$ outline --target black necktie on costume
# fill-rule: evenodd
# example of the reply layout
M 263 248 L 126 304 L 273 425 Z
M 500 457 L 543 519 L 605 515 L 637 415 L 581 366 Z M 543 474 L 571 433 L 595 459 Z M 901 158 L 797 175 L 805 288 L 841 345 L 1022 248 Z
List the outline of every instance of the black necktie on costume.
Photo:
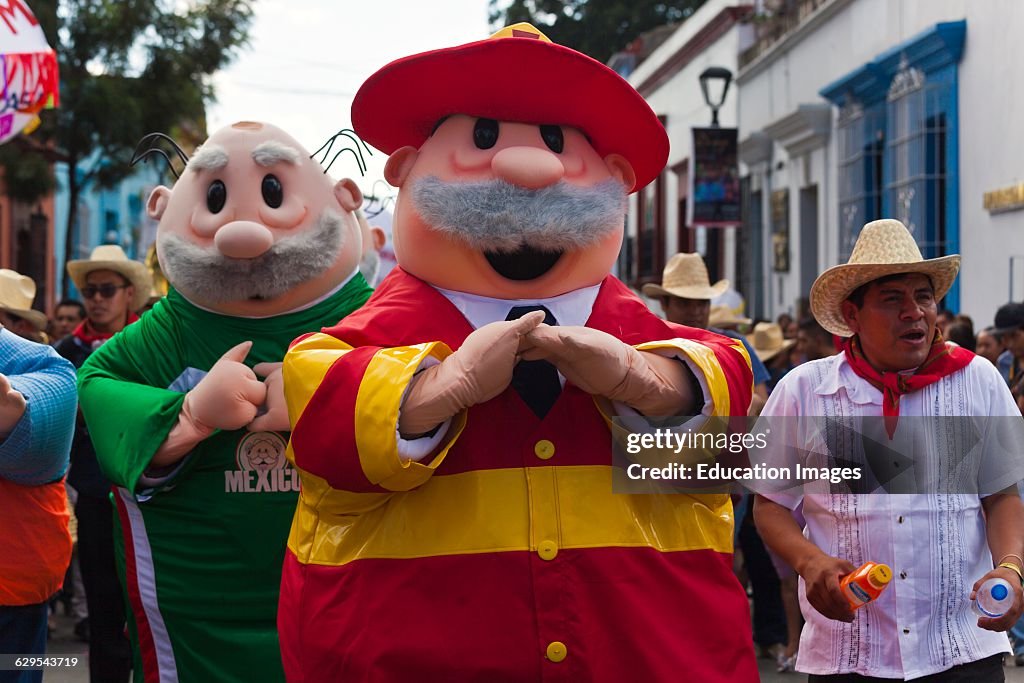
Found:
M 521 361 L 515 366 L 511 385 L 536 415 L 543 419 L 555 403 L 561 391 L 561 386 L 555 366 L 546 360 Z M 534 311 L 543 311 L 545 315 L 544 323 L 551 326 L 558 324 L 552 313 L 543 305 L 512 307 L 505 320 L 514 320 Z

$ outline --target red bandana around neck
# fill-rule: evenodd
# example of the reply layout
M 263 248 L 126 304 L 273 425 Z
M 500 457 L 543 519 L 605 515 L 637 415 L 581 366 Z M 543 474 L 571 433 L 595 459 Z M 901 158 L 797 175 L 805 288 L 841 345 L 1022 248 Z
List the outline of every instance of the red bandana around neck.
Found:
M 947 344 L 937 329 L 928 356 L 922 364 L 911 374 L 902 374 L 898 372 L 880 372 L 871 365 L 863 353 L 859 340 L 856 336 L 847 339 L 842 343 L 847 361 L 855 373 L 883 393 L 883 413 L 886 430 L 891 440 L 895 432 L 899 416 L 901 395 L 919 390 L 967 366 L 976 355 L 972 352 L 957 345 Z
M 86 345 L 94 349 L 113 336 L 114 332 L 109 333 L 96 331 L 92 326 L 88 317 L 73 330 L 72 335 L 79 339 Z M 133 323 L 139 320 L 139 316 L 133 312 L 129 311 L 127 315 L 125 326 Z

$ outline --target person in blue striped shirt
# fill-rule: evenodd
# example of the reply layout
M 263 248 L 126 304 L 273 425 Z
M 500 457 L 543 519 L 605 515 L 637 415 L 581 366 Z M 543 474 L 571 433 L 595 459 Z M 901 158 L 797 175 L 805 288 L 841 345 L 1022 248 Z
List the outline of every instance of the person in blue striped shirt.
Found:
M 68 527 L 69 517 L 63 480 L 67 469 L 77 406 L 74 367 L 48 346 L 29 341 L 0 326 L 0 514 L 4 518 L 0 530 L 0 617 L 0 653 L 44 654 L 46 645 L 48 599 L 59 589 L 70 559 L 72 545 Z M 41 681 L 42 670 L 13 672 L 14 678 L 0 678 L 25 683 Z

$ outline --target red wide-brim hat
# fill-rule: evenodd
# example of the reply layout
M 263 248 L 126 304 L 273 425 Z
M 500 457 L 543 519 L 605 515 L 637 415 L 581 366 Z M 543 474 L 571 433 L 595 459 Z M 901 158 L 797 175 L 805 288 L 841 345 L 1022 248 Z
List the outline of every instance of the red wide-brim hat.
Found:
M 376 71 L 360 88 L 353 101 L 351 117 L 355 131 L 371 145 L 388 154 L 406 145 L 421 147 L 441 118 L 456 114 L 541 125 L 546 124 L 574 127 L 585 133 L 601 157 L 618 152 L 631 163 L 636 176 L 633 192 L 653 181 L 665 166 L 670 145 L 663 125 L 640 94 L 613 70 L 584 54 L 552 42 L 535 28 L 525 23 L 507 27 L 487 39 L 459 46 L 421 53 L 396 60 Z

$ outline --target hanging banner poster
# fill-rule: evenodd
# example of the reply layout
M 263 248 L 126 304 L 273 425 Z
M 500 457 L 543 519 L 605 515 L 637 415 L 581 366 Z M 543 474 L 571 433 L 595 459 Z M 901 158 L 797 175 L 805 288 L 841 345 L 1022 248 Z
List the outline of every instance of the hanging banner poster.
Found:
M 688 203 L 688 225 L 692 227 L 738 227 L 741 223 L 741 199 L 737 152 L 738 144 L 737 128 L 694 128 L 692 151 L 690 159 L 690 194 Z

